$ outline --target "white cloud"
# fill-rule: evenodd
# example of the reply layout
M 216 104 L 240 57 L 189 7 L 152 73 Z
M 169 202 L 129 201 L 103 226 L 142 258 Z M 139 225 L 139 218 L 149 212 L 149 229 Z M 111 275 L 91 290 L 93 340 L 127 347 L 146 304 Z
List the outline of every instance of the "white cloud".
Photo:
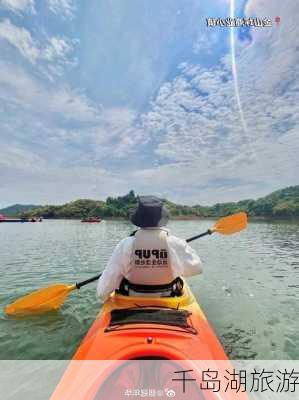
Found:
M 18 147 L 7 147 L 5 153 L 1 155 L 0 164 L 2 178 L 5 170 L 11 168 L 22 171 L 25 174 L 31 174 L 36 172 L 40 170 L 40 168 L 45 166 L 44 160 L 37 155 Z
M 75 8 L 73 0 L 47 0 L 49 9 L 55 14 L 59 15 L 65 18 L 68 17 L 68 18 L 72 18 L 73 17 Z
M 38 57 L 40 57 L 40 51 L 38 48 L 29 31 L 24 28 L 18 27 L 13 25 L 7 18 L 0 23 L 0 39 L 5 40 L 11 45 L 15 47 L 27 60 L 33 64 L 35 63 Z
M 38 70 L 45 74 L 49 78 L 52 80 L 63 73 L 66 67 L 74 65 L 74 60 L 70 59 L 70 56 L 73 51 L 77 41 L 61 37 L 51 37 L 47 39 L 45 43 L 41 43 L 34 39 L 29 31 L 22 27 L 19 27 L 13 24 L 8 19 L 4 19 L 0 24 L 0 41 L 1 39 L 12 46 L 19 51 L 22 56 L 33 65 L 37 66 Z
M 272 29 L 251 29 L 252 41 L 237 42 L 237 66 L 241 102 L 248 129 L 244 133 L 235 96 L 230 55 L 226 56 L 219 65 L 209 68 L 189 63 L 181 64 L 178 76 L 171 81 L 163 84 L 147 112 L 140 116 L 132 109 L 125 107 L 103 107 L 94 103 L 85 93 L 59 81 L 43 83 L 19 66 L 0 62 L 0 108 L 2 112 L 1 133 L 6 136 L 3 144 L 12 150 L 2 158 L 1 174 L 6 173 L 5 183 L 13 177 L 21 188 L 23 182 L 30 182 L 30 191 L 38 196 L 38 189 L 43 188 L 43 199 L 36 202 L 66 201 L 80 196 L 104 197 L 109 194 L 123 193 L 131 188 L 144 193 L 153 192 L 183 203 L 210 203 L 260 196 L 280 187 L 298 183 L 299 119 L 299 71 L 297 67 L 299 60 L 297 49 L 299 45 L 298 8 L 289 0 L 282 5 L 276 0 L 272 8 L 261 0 L 249 0 L 246 13 L 272 17 L 276 14 L 275 4 L 280 7 L 281 25 Z M 73 50 L 74 43 L 62 37 L 51 37 L 42 45 L 29 32 L 5 20 L 0 27 L 0 37 L 12 45 L 37 68 L 46 67 L 52 77 L 58 67 L 63 68 Z M 195 48 L 200 55 L 202 46 L 208 51 L 203 40 L 198 38 Z
M 0 8 L 8 9 L 9 10 L 14 12 L 18 14 L 22 12 L 36 13 L 35 12 L 35 4 L 34 0 L 0 0 Z
M 133 128 L 136 114 L 133 110 L 125 108 L 114 108 L 104 109 L 100 106 L 95 104 L 84 94 L 65 85 L 46 86 L 28 74 L 20 67 L 0 62 L 0 114 L 2 110 L 2 130 L 3 138 L 12 138 L 19 143 L 34 142 L 34 146 L 42 146 L 47 145 L 47 150 L 52 160 L 63 160 L 66 164 L 71 163 L 100 165 L 104 157 L 113 163 L 113 159 L 123 159 L 136 150 L 144 132 Z M 13 118 L 8 117 L 13 114 Z
M 30 203 L 49 204 L 62 203 L 79 198 L 87 198 L 104 199 L 110 195 L 119 195 L 119 193 L 127 193 L 130 188 L 130 183 L 126 181 L 123 177 L 101 168 L 94 166 L 87 167 L 81 166 L 76 166 L 68 167 L 57 165 L 50 160 L 46 160 L 38 154 L 38 150 L 33 151 L 25 150 L 23 148 L 11 146 L 7 148 L 0 160 L 1 179 L 2 183 L 0 189 L 1 207 L 11 203 L 12 197 L 16 202 L 23 203 Z
M 256 197 L 279 187 L 298 183 L 299 119 L 299 72 L 297 67 L 299 60 L 297 48 L 299 44 L 298 10 L 290 0 L 281 7 L 281 18 L 285 25 L 267 30 L 253 30 L 253 40 L 250 45 L 238 44 L 237 61 L 239 80 L 239 89 L 243 111 L 248 129 L 244 132 L 235 98 L 234 85 L 231 73 L 231 61 L 228 55 L 218 67 L 206 69 L 196 65 L 182 64 L 182 73 L 172 81 L 162 86 L 150 112 L 143 116 L 143 126 L 153 141 L 158 141 L 156 153 L 160 158 L 163 165 L 138 172 L 136 177 L 146 181 L 154 181 L 156 186 L 168 193 L 179 193 L 189 201 L 192 197 L 188 189 L 196 188 L 197 193 L 204 191 L 202 198 L 206 202 L 235 200 L 241 197 Z M 255 10 L 258 15 L 269 15 L 263 1 L 254 0 L 248 7 L 252 14 Z
M 146 143 L 146 132 L 138 127 L 136 123 L 137 114 L 134 110 L 127 108 L 109 108 L 107 109 L 103 109 L 99 117 L 98 124 L 95 128 L 93 139 L 95 152 L 100 158 L 105 154 L 116 159 L 122 159 L 126 160 L 133 153 L 138 152 L 139 145 Z M 127 165 L 131 165 L 129 161 Z
M 66 86 L 51 90 L 51 94 L 47 96 L 48 102 L 46 100 L 46 91 L 41 94 L 44 96 L 44 100 L 43 108 L 45 105 L 50 113 L 56 113 L 61 114 L 62 117 L 68 119 L 72 119 L 80 121 L 94 121 L 98 117 L 100 109 L 91 102 L 85 95 L 70 88 Z
M 96 106 L 83 94 L 67 86 L 48 87 L 28 74 L 20 67 L 6 63 L 0 63 L 0 83 L 2 87 L 0 95 L 4 104 L 9 105 L 13 104 L 17 106 L 17 111 L 21 112 L 25 110 L 32 116 L 39 114 L 46 122 L 50 116 L 56 116 L 61 119 L 88 122 L 95 121 L 98 117 L 100 112 L 100 108 Z
M 65 39 L 54 37 L 53 37 L 49 39 L 49 43 L 48 44 L 43 52 L 43 58 L 44 58 L 50 61 L 54 61 L 58 58 L 65 58 L 66 55 L 73 51 L 73 45 L 70 41 L 66 41 Z

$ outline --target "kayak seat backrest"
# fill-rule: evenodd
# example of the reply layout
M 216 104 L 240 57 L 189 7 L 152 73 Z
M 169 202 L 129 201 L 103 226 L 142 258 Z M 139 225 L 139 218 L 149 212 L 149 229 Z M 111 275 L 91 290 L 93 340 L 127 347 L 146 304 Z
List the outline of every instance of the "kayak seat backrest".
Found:
M 134 284 L 130 282 L 124 278 L 121 283 L 117 293 L 128 296 L 149 295 L 151 298 L 153 294 L 157 297 L 178 297 L 183 295 L 183 288 L 184 284 L 183 280 L 179 277 L 178 277 L 168 284 L 158 285 L 144 285 Z

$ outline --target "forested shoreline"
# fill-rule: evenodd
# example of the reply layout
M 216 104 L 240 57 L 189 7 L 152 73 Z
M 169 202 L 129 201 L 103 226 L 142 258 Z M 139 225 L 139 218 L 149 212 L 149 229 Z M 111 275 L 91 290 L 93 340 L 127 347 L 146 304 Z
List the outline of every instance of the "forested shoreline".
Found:
M 179 205 L 165 199 L 165 203 L 170 212 L 171 217 L 175 219 L 185 219 L 215 217 L 219 217 L 242 211 L 247 212 L 249 216 L 259 218 L 290 218 L 299 217 L 299 185 L 279 190 L 256 200 L 250 199 L 237 202 L 222 203 L 218 203 L 212 206 L 193 205 L 195 206 Z M 15 204 L 16 205 L 0 210 L 1 214 L 18 217 L 41 217 L 49 219 L 78 219 L 91 217 L 128 219 L 131 211 L 137 203 L 137 196 L 132 189 L 127 195 L 114 198 L 109 196 L 105 201 L 86 199 L 81 199 L 61 205 L 28 206 Z

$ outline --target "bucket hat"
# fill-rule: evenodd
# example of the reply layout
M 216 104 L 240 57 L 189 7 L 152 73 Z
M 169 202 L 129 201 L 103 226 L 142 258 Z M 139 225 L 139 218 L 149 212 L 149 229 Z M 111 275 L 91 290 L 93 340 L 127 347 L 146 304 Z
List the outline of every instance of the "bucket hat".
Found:
M 161 227 L 166 225 L 169 219 L 169 213 L 163 204 L 163 200 L 155 196 L 138 196 L 138 205 L 133 211 L 130 218 L 132 223 L 137 226 L 142 228 L 151 227 Z

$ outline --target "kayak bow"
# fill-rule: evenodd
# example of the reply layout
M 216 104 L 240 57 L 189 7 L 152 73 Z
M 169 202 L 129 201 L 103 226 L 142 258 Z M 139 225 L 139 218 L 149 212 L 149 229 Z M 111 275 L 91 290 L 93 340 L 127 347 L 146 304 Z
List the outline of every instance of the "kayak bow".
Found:
M 248 400 L 246 393 L 222 389 L 217 393 L 202 390 L 202 371 L 219 371 L 219 377 L 223 385 L 227 384 L 223 374 L 232 367 L 226 354 L 187 284 L 185 282 L 184 295 L 176 297 L 161 298 L 151 297 L 130 297 L 115 293 L 108 299 L 94 323 L 80 345 L 50 400 L 126 400 L 131 393 L 141 393 L 140 388 L 157 388 L 161 396 L 192 400 Z M 180 379 L 170 378 L 183 370 L 193 373 L 193 378 L 189 384 L 186 393 L 182 392 Z M 152 396 L 140 395 L 134 398 L 149 398 Z
M 185 283 L 184 295 L 177 297 L 160 298 L 148 297 L 130 297 L 115 293 L 110 297 L 79 347 L 74 357 L 77 360 L 118 360 L 156 357 L 170 359 L 202 359 L 207 360 L 211 359 L 226 360 L 227 356 L 213 331 L 200 307 L 187 284 Z

